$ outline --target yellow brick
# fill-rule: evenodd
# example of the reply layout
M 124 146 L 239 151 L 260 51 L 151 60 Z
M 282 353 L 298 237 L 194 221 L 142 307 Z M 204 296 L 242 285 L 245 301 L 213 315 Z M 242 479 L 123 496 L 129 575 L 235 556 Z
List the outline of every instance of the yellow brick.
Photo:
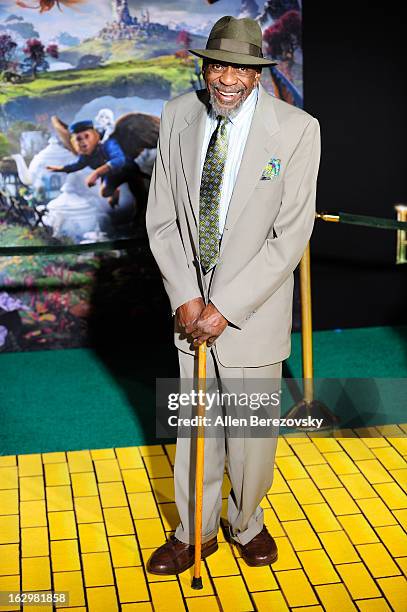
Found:
M 230 576 L 226 577 L 214 578 L 215 587 L 217 591 L 221 604 L 223 612 L 226 612 L 240 610 L 252 610 L 252 605 L 243 581 L 240 576 Z
M 330 489 L 322 490 L 322 493 L 331 508 L 336 515 L 350 514 L 359 512 L 359 509 L 347 491 L 343 488 L 336 488 Z
M 283 524 L 284 528 L 295 550 L 298 551 L 309 550 L 321 548 L 321 545 L 310 525 L 307 520 L 298 520 L 296 521 L 288 521 Z
M 100 503 L 99 496 L 92 496 L 90 497 L 78 497 L 74 499 L 77 524 L 78 523 L 102 522 L 104 520 Z
M 151 491 L 142 493 L 132 494 L 128 494 L 129 503 L 132 515 L 134 519 L 154 518 L 159 516 L 157 506 L 153 495 Z
M 407 491 L 407 470 L 403 468 L 404 469 L 390 470 L 389 471 L 392 476 L 398 483 L 406 493 Z
M 48 531 L 46 527 L 31 527 L 21 529 L 22 553 L 22 557 L 49 556 L 49 548 Z
M 142 457 L 150 456 L 155 455 L 165 454 L 162 445 L 161 445 L 155 444 L 157 445 L 152 445 L 140 446 L 138 447 Z
M 127 493 L 133 493 L 146 492 L 151 490 L 151 486 L 145 469 L 127 469 L 122 471 L 122 475 Z
M 116 594 L 116 589 L 112 586 L 100 586 L 95 588 L 87 588 L 88 608 L 88 612 L 115 612 L 119 610 Z
M 341 528 L 337 520 L 327 504 L 316 504 L 304 505 L 303 508 L 311 524 L 317 533 L 325 531 L 335 531 Z
M 7 467 L 0 467 L 0 489 L 18 489 L 18 472 L 17 467 L 11 466 Z
M 358 601 L 358 607 L 361 612 L 391 612 L 391 611 L 384 598 L 379 598 L 375 599 L 367 599 Z
M 177 444 L 166 444 L 165 447 L 167 453 L 170 461 L 171 465 L 174 465 L 175 461 L 176 445 Z
M 145 548 L 158 547 L 165 543 L 166 539 L 160 519 L 156 518 L 151 519 L 135 520 L 137 534 L 141 548 Z
M 296 498 L 300 504 L 315 503 L 320 503 L 324 501 L 319 491 L 313 482 L 309 477 L 305 479 L 301 479 L 289 480 L 288 483 L 290 487 Z M 272 492 L 278 492 L 277 490 Z
M 69 592 L 69 606 L 84 606 L 85 602 L 82 579 L 82 573 L 79 571 L 72 571 L 68 572 L 56 572 L 53 574 L 54 584 L 54 591 L 65 591 Z M 62 608 L 64 604 L 56 604 L 56 608 Z
M 50 535 L 50 540 L 69 539 L 75 539 L 77 536 L 75 520 L 73 511 L 64 511 L 60 512 L 49 512 L 48 515 Z
M 45 466 L 45 464 L 54 463 L 62 463 L 66 462 L 66 456 L 65 452 L 50 452 L 48 453 L 43 453 L 42 456 L 42 461 Z
M 284 536 L 284 531 L 279 520 L 278 519 L 273 509 L 270 507 L 263 510 L 264 516 L 264 523 L 267 527 L 271 535 L 274 537 Z
M 140 566 L 141 562 L 136 539 L 134 535 L 127 535 L 125 536 L 119 536 L 109 537 L 109 544 L 113 565 L 116 568 L 121 567 Z
M 397 520 L 406 532 L 407 530 L 407 509 L 402 509 L 404 510 L 395 510 L 393 513 Z
M 53 572 L 66 571 L 75 571 L 81 569 L 78 548 L 77 540 L 60 540 L 51 542 L 51 556 Z
M 163 522 L 164 528 L 167 531 L 175 531 L 176 528 L 180 521 L 178 511 L 175 503 L 167 503 L 159 505 L 161 517 Z
M 81 551 L 82 553 L 99 552 L 108 551 L 108 546 L 104 523 L 87 523 L 78 525 L 79 536 Z
M 203 609 L 206 612 L 217 612 L 221 610 L 215 596 L 197 597 L 194 596 L 187 599 L 187 606 L 188 612 L 202 612 Z M 199 592 L 195 591 L 195 595 Z
M 18 468 L 20 479 L 21 477 L 36 476 L 42 476 L 43 472 L 41 454 L 29 454 L 25 455 L 18 455 Z
M 239 569 L 233 554 L 231 547 L 228 543 L 219 543 L 219 547 L 217 552 L 207 558 L 207 562 L 210 573 L 213 576 L 227 576 L 239 574 Z
M 45 500 L 41 500 L 35 501 L 20 502 L 20 507 L 21 527 L 27 527 L 46 526 L 47 524 L 46 511 Z
M 82 554 L 84 576 L 86 587 L 109 585 L 114 584 L 114 579 L 111 564 L 109 552 L 97 552 L 95 553 L 88 553 Z
M 289 492 L 289 489 L 285 480 L 282 476 L 280 472 L 277 468 L 274 469 L 273 478 L 273 482 L 271 488 L 270 487 L 269 493 L 282 493 Z
M 354 430 L 361 439 L 367 445 L 371 448 L 379 446 L 387 446 L 389 445 L 387 441 L 378 430 L 377 428 L 373 427 L 362 427 L 354 429 Z
M 174 478 L 161 478 L 157 479 L 151 479 L 151 486 L 154 492 L 155 497 L 159 503 L 171 502 L 175 502 L 174 483 Z
M 373 449 L 373 452 L 377 458 L 384 466 L 387 470 L 398 469 L 402 469 L 407 468 L 407 462 L 403 458 L 394 448 L 390 447 L 381 448 Z
M 326 462 L 324 457 L 319 451 L 315 445 L 307 443 L 308 444 L 296 444 L 293 448 L 296 454 L 304 465 L 308 465 L 323 464 Z
M 369 521 L 374 527 L 381 526 L 396 524 L 396 520 L 384 503 L 380 498 L 371 498 L 367 499 L 361 499 L 357 501 L 363 513 Z
M 407 455 L 407 437 L 405 434 L 403 437 L 389 438 L 388 439 L 388 440 L 397 451 L 402 455 Z M 407 429 L 406 432 L 407 434 Z
M 222 483 L 222 498 L 224 499 L 228 497 L 230 493 L 231 488 L 231 484 L 228 476 L 226 475 L 228 474 L 224 474 L 224 477 Z
M 122 482 L 110 482 L 106 483 L 99 483 L 99 489 L 102 507 L 118 507 L 127 505 L 127 500 L 125 491 L 124 486 Z
M 19 510 L 18 497 L 18 489 L 5 489 L 0 491 L 0 515 L 18 514 Z
M 349 564 L 339 565 L 336 568 L 350 593 L 353 599 L 376 597 L 380 597 L 380 592 L 375 583 L 369 574 L 365 566 L 361 563 L 353 563 Z
M 116 456 L 120 466 L 121 470 L 127 469 L 138 468 L 143 468 L 143 464 L 142 460 L 141 455 L 137 447 L 122 447 L 115 449 Z
M 173 475 L 172 469 L 169 461 L 166 455 L 150 455 L 143 458 L 146 469 L 150 478 L 172 477 Z
M 88 450 L 84 450 L 80 451 L 68 451 L 67 454 L 68 464 L 70 473 L 91 472 L 93 471 L 93 467 L 91 455 Z
M 294 551 L 288 538 L 286 537 L 279 537 L 275 539 L 278 551 L 278 559 L 273 565 L 273 570 L 275 571 L 296 569 L 301 567 L 300 563 Z
M 285 479 L 307 478 L 307 474 L 304 468 L 299 460 L 296 456 L 292 455 L 290 456 L 280 457 L 276 456 L 276 463 L 280 471 Z
M 285 440 L 285 439 L 280 436 L 278 438 L 276 453 L 276 457 L 281 457 L 293 455 L 293 452 L 288 444 Z
M 304 443 L 312 444 L 311 440 L 310 439 L 307 434 L 307 433 L 298 431 L 292 434 L 288 434 L 284 436 L 288 444 L 292 447 L 297 444 L 306 444 Z
M 348 456 L 345 452 L 341 451 L 337 452 L 329 453 L 324 454 L 327 461 L 335 472 L 337 474 L 348 474 L 357 473 L 358 469 L 355 464 Z
M 371 484 L 375 484 L 393 481 L 390 475 L 377 459 L 371 460 L 357 461 L 356 464 L 360 470 Z
M 373 454 L 361 439 L 355 438 L 344 438 L 338 440 L 341 446 L 354 461 L 356 460 L 373 459 L 375 458 Z
M 393 557 L 407 556 L 407 536 L 399 525 L 394 526 L 380 527 L 376 529 L 378 535 Z
M 312 442 L 318 449 L 322 453 L 340 451 L 341 448 L 337 441 L 333 438 L 325 437 L 325 433 L 320 436 L 316 435 L 316 433 L 312 433 Z
M 0 591 L 6 592 L 13 591 L 21 591 L 20 582 L 20 576 L 0 576 Z M 4 606 L 2 610 L 20 610 L 20 605 L 14 606 Z
M 314 592 L 304 572 L 300 569 L 281 572 L 277 572 L 276 576 L 282 591 L 290 607 L 314 605 L 318 603 Z
M 328 583 L 341 582 L 334 568 L 325 551 L 321 550 L 311 550 L 298 553 L 299 558 L 311 584 L 317 585 L 318 584 L 326 584 Z
M 179 585 L 176 581 L 168 581 L 164 582 L 150 583 L 151 594 L 154 607 L 157 612 L 184 612 L 185 610 Z
M 355 499 L 373 497 L 378 497 L 375 491 L 373 488 L 362 474 L 352 474 L 348 475 L 341 475 L 340 478 L 343 484 L 347 489 L 351 495 Z
M 332 432 L 333 437 L 338 438 L 336 439 L 349 438 L 356 438 L 358 437 L 354 431 L 352 429 L 346 428 L 340 429 L 342 428 L 337 428 L 339 429 L 334 429 Z
M 124 567 L 115 569 L 117 586 L 118 588 L 120 602 L 149 601 L 149 595 L 142 567 Z
M 121 608 L 121 612 L 153 612 L 153 609 L 151 603 L 147 602 L 138 602 L 140 603 L 122 604 Z
M 0 546 L 0 576 L 10 575 L 15 574 L 19 574 L 20 570 L 19 563 L 19 544 L 5 544 Z
M 337 477 L 331 468 L 327 465 L 314 465 L 312 466 L 307 466 L 307 470 L 309 474 L 319 489 L 327 488 L 340 487 L 341 484 Z
M 67 463 L 51 463 L 44 466 L 45 472 L 45 480 L 47 486 L 70 485 L 70 478 Z
M 91 456 L 93 461 L 99 460 L 110 459 L 115 459 L 116 457 L 114 451 L 114 449 L 95 449 L 90 451 Z
M 77 473 L 71 473 L 72 486 L 73 490 L 74 497 L 87 496 L 94 496 L 98 495 L 98 492 L 95 475 L 93 472 L 79 472 Z
M 407 582 L 404 576 L 384 578 L 378 580 L 379 585 L 383 591 L 394 612 L 404 612 L 407 608 Z
M 21 562 L 22 564 L 22 591 L 37 590 L 47 590 L 51 588 L 50 563 L 49 556 L 45 557 L 33 557 L 23 558 Z
M 94 463 L 98 482 L 108 482 L 121 481 L 122 477 L 118 462 L 115 458 L 113 459 L 107 459 L 95 460 Z
M 201 565 L 201 573 L 203 588 L 200 590 L 196 590 L 192 589 L 191 585 L 194 572 L 193 566 L 179 575 L 179 580 L 184 597 L 197 597 L 201 601 L 204 606 L 206 600 L 201 598 L 205 597 L 210 596 L 214 594 L 212 584 L 204 562 Z
M 5 516 L 0 516 L 0 544 L 6 544 L 19 542 L 19 515 L 7 515 Z
M 324 548 L 334 564 L 357 562 L 359 559 L 355 549 L 344 531 L 335 531 L 331 532 L 326 532 L 319 535 L 322 541 Z
M 104 514 L 107 534 L 110 536 L 134 534 L 134 527 L 129 508 L 127 507 L 113 508 L 108 508 L 104 509 Z
M 397 558 L 396 560 L 398 564 L 398 565 L 405 576 L 407 577 L 407 557 L 403 557 L 401 558 Z
M 375 485 L 375 490 L 379 493 L 380 497 L 384 500 L 388 507 L 393 510 L 403 509 L 407 508 L 407 496 L 401 488 L 397 484 L 393 482 L 394 483 L 387 483 Z
M 30 501 L 37 500 L 45 498 L 45 493 L 43 480 L 43 476 L 30 476 L 28 477 L 20 478 L 20 501 Z
M 352 601 L 343 584 L 334 584 L 330 585 L 324 585 L 315 587 L 326 612 L 337 612 L 339 609 L 342 612 L 351 612 L 356 611 L 356 607 L 353 605 Z
M 375 533 L 366 520 L 362 515 L 347 515 L 345 516 L 338 517 L 341 524 L 347 533 L 353 544 L 364 544 L 377 542 L 378 539 Z
M 47 508 L 48 511 L 73 510 L 73 504 L 71 486 L 56 486 L 46 487 Z
M 238 562 L 245 581 L 250 592 L 257 591 L 262 591 L 278 589 L 278 586 L 274 576 L 271 571 L 270 566 L 260 567 L 250 567 L 240 558 Z
M 275 612 L 288 612 L 289 610 L 283 597 L 280 591 L 264 591 L 266 592 L 253 593 L 252 596 L 255 602 L 258 611 L 261 612 L 268 610 Z
M 291 493 L 284 493 L 280 494 L 269 494 L 268 498 L 280 521 L 301 519 L 305 518 L 301 508 L 295 498 Z
M 369 544 L 357 546 L 357 549 L 362 559 L 369 569 L 374 578 L 393 576 L 401 573 L 382 543 L 376 543 L 374 544 Z
M 16 455 L 10 455 L 6 456 L 0 456 L 0 468 L 14 466 L 18 465 L 17 464 L 17 460 Z
M 382 435 L 386 437 L 387 438 L 398 437 L 403 436 L 403 431 L 398 425 L 394 424 L 389 424 L 385 425 L 377 425 L 376 428 L 380 433 Z

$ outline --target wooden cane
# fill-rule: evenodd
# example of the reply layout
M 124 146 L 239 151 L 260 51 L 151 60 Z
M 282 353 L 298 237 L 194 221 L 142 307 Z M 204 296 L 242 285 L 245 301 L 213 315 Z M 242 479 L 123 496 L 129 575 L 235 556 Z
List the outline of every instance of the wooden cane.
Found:
M 196 445 L 195 496 L 195 532 L 194 573 L 191 588 L 198 590 L 203 588 L 201 573 L 202 531 L 203 491 L 204 467 L 204 433 L 203 418 L 205 414 L 205 400 L 204 400 L 206 389 L 206 341 L 198 349 L 198 405 L 197 409 L 198 423 Z

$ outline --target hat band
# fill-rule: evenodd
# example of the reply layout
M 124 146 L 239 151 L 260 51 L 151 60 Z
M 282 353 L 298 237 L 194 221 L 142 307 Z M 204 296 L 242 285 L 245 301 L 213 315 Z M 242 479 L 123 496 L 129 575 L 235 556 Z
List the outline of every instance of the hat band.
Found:
M 262 49 L 256 45 L 249 43 L 232 39 L 224 38 L 215 38 L 213 39 L 209 39 L 206 46 L 206 50 L 221 50 L 248 55 L 261 58 L 263 57 Z

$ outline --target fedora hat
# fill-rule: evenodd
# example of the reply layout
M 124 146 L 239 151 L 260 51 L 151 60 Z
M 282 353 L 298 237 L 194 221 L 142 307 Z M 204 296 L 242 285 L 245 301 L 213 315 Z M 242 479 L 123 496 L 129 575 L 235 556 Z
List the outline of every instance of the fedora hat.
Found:
M 249 18 L 244 18 L 238 19 L 232 16 L 224 16 L 215 23 L 209 35 L 205 49 L 189 49 L 191 53 L 201 58 L 240 65 L 269 66 L 277 64 L 277 62 L 263 57 L 262 48 L 262 31 L 257 21 Z

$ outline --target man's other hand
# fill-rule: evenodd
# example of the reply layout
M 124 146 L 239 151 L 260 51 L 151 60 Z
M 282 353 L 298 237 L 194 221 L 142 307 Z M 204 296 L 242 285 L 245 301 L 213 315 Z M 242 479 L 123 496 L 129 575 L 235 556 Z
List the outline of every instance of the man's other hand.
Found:
M 178 325 L 185 333 L 187 335 L 191 334 L 196 328 L 196 322 L 200 316 L 205 307 L 205 303 L 201 297 L 195 298 L 183 304 L 176 309 L 176 314 Z
M 191 334 L 194 339 L 194 346 L 198 346 L 206 341 L 209 348 L 212 345 L 228 325 L 228 321 L 217 309 L 211 302 L 204 309 L 196 322 L 195 330 L 191 330 Z

